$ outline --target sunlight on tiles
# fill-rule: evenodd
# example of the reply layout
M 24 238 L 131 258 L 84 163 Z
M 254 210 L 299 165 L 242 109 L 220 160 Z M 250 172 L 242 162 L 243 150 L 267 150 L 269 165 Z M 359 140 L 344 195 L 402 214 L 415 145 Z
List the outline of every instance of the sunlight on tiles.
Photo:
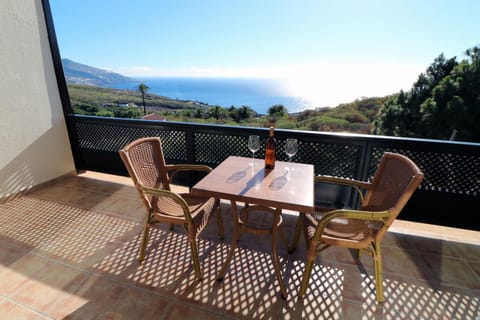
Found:
M 67 314 L 71 313 L 87 304 L 89 300 L 74 293 L 76 287 L 81 285 L 89 276 L 85 273 L 47 262 L 43 264 L 37 259 L 33 259 L 27 255 L 16 261 L 8 270 L 9 281 L 16 282 L 17 286 L 10 292 L 3 290 L 5 289 L 2 284 L 2 294 L 7 294 L 12 299 L 22 304 L 39 311 L 46 311 L 52 308 L 56 304 L 62 304 L 62 308 Z M 17 272 L 12 268 L 18 268 L 22 270 Z M 38 265 L 31 267 L 32 262 Z M 40 264 L 43 268 L 37 268 Z M 46 270 L 52 271 L 48 274 Z
M 202 280 L 199 282 L 195 281 L 194 275 L 191 269 L 190 276 L 180 283 L 174 293 L 185 299 L 202 303 L 217 305 L 217 291 L 222 282 L 217 282 L 216 277 L 220 269 L 229 249 L 227 245 L 223 243 L 199 239 L 198 242 L 199 255 L 201 263 Z
M 343 270 L 327 265 L 314 264 L 306 295 L 302 298 L 297 298 L 298 292 L 303 275 L 305 265 L 303 261 L 296 260 L 292 262 L 292 267 L 290 271 L 290 294 L 293 298 L 288 300 L 286 310 L 284 313 L 285 319 L 342 319 L 342 295 L 345 277 Z
M 25 196 L 0 206 L 0 235 L 14 239 L 35 248 L 75 262 L 82 262 L 85 258 L 93 255 L 109 244 L 127 235 L 136 229 L 138 223 L 53 202 Z
M 386 296 L 386 300 L 383 306 L 383 311 L 385 315 L 392 318 L 397 317 L 404 318 L 406 317 L 418 319 L 473 319 L 480 316 L 480 297 L 472 290 L 464 290 L 457 288 L 447 287 L 436 289 L 428 287 L 428 283 L 423 283 L 417 280 L 415 284 L 393 280 L 385 279 Z
M 222 301 L 226 308 L 226 312 L 246 316 L 257 318 L 271 317 L 271 313 L 275 310 L 277 306 L 283 303 L 279 293 L 279 284 L 274 271 L 271 255 L 267 253 L 240 247 L 235 250 L 234 256 L 223 280 L 222 285 L 218 293 L 218 299 Z M 286 259 L 280 256 L 280 266 L 285 274 Z
M 425 319 L 480 319 L 479 247 L 450 241 L 393 233 L 388 235 L 384 247 L 384 281 L 385 303 L 377 304 L 371 257 L 357 259 L 352 252 L 331 248 L 320 255 L 315 263 L 305 297 L 301 299 L 297 297 L 305 266 L 305 247 L 303 238 L 296 252 L 289 255 L 282 241 L 278 241 L 281 274 L 287 287 L 288 299 L 282 299 L 271 256 L 271 236 L 242 235 L 222 282 L 216 280 L 229 251 L 233 228 L 231 210 L 228 203 L 222 203 L 226 240 L 219 241 L 216 220 L 212 220 L 197 240 L 202 278 L 200 282 L 196 280 L 189 241 L 184 229 L 179 225 L 171 232 L 168 225 L 157 224 L 152 228 L 144 261 L 138 261 L 145 211 L 136 209 L 138 200 L 133 188 L 99 183 L 96 179 L 93 184 L 69 178 L 61 181 L 70 187 L 67 198 L 62 198 L 62 186 L 53 184 L 0 205 L 0 298 L 0 315 L 22 315 L 26 310 L 40 316 L 33 319 L 114 317 L 137 314 L 153 319 L 174 314 L 190 315 L 192 308 L 209 318 L 226 319 Z M 250 222 L 268 227 L 271 223 L 271 216 L 253 213 Z M 283 225 L 289 239 L 295 227 L 295 216 L 285 215 Z M 58 197 L 72 202 L 57 202 Z M 118 194 L 125 198 L 119 201 Z
M 185 274 L 191 267 L 191 259 L 188 238 L 184 235 L 154 227 L 151 230 L 145 258 L 141 263 L 137 261 L 141 240 L 142 234 L 140 233 L 122 246 L 118 248 L 100 262 L 94 265 L 95 270 L 115 275 L 120 275 L 124 278 L 146 287 L 153 288 L 169 288 L 170 285 L 177 284 L 178 278 Z

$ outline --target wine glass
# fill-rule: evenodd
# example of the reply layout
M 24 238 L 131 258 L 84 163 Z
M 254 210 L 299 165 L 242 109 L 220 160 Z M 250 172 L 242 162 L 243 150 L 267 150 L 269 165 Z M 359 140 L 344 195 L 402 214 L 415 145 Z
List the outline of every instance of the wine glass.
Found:
M 294 169 L 293 168 L 291 164 L 292 157 L 297 153 L 298 149 L 298 143 L 297 139 L 288 138 L 286 141 L 285 148 L 285 152 L 289 158 L 289 167 L 286 168 L 286 170 L 288 170 L 292 171 Z
M 248 147 L 249 149 L 252 153 L 252 161 L 250 165 L 253 167 L 254 166 L 255 154 L 260 148 L 260 139 L 258 135 L 250 135 L 248 141 Z

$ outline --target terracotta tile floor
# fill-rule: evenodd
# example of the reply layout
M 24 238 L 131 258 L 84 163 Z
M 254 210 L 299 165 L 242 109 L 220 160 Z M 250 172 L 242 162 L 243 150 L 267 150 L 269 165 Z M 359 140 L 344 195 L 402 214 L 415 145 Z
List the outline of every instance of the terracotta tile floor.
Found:
M 296 295 L 302 275 L 305 250 L 303 242 L 295 253 L 288 255 L 284 247 L 280 248 L 282 266 L 289 293 L 287 300 L 280 298 L 270 255 L 270 238 L 246 235 L 241 240 L 229 270 L 223 282 L 217 282 L 215 278 L 228 251 L 232 225 L 228 203 L 222 203 L 226 240 L 218 240 L 216 222 L 213 218 L 198 243 L 204 280 L 199 283 L 195 281 L 187 238 L 180 227 L 171 232 L 163 225 L 153 230 L 145 261 L 141 265 L 136 259 L 144 215 L 143 207 L 129 179 L 88 172 L 84 175 L 63 177 L 10 201 L 0 204 L 0 319 L 307 319 L 480 319 L 480 232 L 396 221 L 384 240 L 385 302 L 379 305 L 375 303 L 374 284 L 372 274 L 373 265 L 370 256 L 362 255 L 360 265 L 349 250 L 330 248 L 318 259 L 305 299 L 297 299 Z M 285 235 L 292 235 L 295 216 L 286 212 L 284 220 Z

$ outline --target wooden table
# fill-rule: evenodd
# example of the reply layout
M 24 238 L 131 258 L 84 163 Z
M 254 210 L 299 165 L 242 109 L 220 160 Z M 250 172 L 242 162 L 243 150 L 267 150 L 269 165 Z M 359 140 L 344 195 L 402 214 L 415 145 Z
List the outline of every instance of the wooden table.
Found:
M 230 249 L 225 262 L 217 278 L 219 280 L 223 279 L 237 245 L 237 240 L 243 232 L 258 234 L 267 232 L 272 234 L 272 258 L 277 278 L 279 282 L 282 296 L 287 297 L 286 288 L 281 275 L 277 251 L 277 232 L 282 220 L 281 216 L 282 208 L 302 212 L 313 212 L 314 206 L 314 191 L 313 187 L 314 171 L 313 165 L 292 163 L 293 170 L 286 170 L 291 165 L 287 162 L 277 161 L 273 170 L 264 170 L 264 159 L 256 159 L 255 165 L 251 166 L 252 158 L 230 156 L 193 187 L 191 192 L 196 195 L 231 200 L 233 218 L 235 225 Z M 257 229 L 247 225 L 246 217 L 249 210 L 260 209 L 271 212 L 274 216 L 272 227 L 268 229 Z M 243 202 L 248 204 L 240 214 L 238 211 L 236 202 Z

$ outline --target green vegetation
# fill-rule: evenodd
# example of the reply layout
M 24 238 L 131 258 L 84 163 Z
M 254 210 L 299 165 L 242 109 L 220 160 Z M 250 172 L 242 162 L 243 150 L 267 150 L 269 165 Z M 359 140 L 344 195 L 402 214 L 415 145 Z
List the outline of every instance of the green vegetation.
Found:
M 273 125 L 278 128 L 317 131 L 344 132 L 439 139 L 449 139 L 456 134 L 457 140 L 480 142 L 480 131 L 477 126 L 480 121 L 480 48 L 475 47 L 466 51 L 468 59 L 457 62 L 455 57 L 447 60 L 442 54 L 420 75 L 410 91 L 398 93 L 390 96 L 364 98 L 332 108 L 319 108 L 292 114 L 281 104 L 271 106 L 266 115 L 259 115 L 249 106 L 223 108 L 219 106 L 212 106 L 202 102 L 178 100 L 147 93 L 148 87 L 136 91 L 111 89 L 72 84 L 68 85 L 72 106 L 75 113 L 110 117 L 141 118 L 144 113 L 157 114 L 169 121 L 192 122 L 242 126 L 267 127 Z M 146 113 L 137 107 L 145 105 Z
M 374 133 L 388 135 L 442 139 L 454 138 L 458 140 L 480 142 L 480 47 L 475 47 L 466 51 L 467 59 L 457 62 L 456 58 L 446 59 L 443 54 L 436 58 L 426 71 L 419 76 L 417 81 L 409 92 L 401 92 L 388 99 L 375 122 Z
M 68 89 L 72 106 L 73 108 L 83 104 L 87 104 L 93 107 L 101 108 L 106 105 L 117 106 L 121 104 L 130 103 L 140 106 L 142 105 L 142 98 L 138 91 L 128 90 L 123 90 L 84 85 L 72 84 L 68 84 Z M 162 111 L 181 110 L 188 108 L 199 107 L 206 107 L 205 104 L 195 102 L 180 100 L 175 100 L 165 97 L 152 94 L 145 94 L 145 100 L 147 107 Z
M 145 116 L 146 115 L 147 115 L 145 99 L 145 95 L 146 93 L 150 88 L 146 85 L 143 83 L 142 83 L 138 85 L 138 90 L 141 94 L 142 98 L 142 104 Z
M 145 101 L 147 113 L 154 113 L 162 116 L 171 121 L 176 121 L 260 127 L 270 127 L 273 123 L 277 128 L 322 131 L 342 131 L 362 133 L 369 133 L 374 116 L 386 98 L 371 98 L 358 100 L 349 104 L 340 105 L 336 108 L 326 108 L 315 110 L 308 110 L 295 114 L 289 114 L 287 108 L 280 104 L 271 106 L 266 115 L 259 115 L 249 106 L 234 107 L 224 108 L 220 106 L 211 106 L 198 102 L 171 99 L 153 94 L 147 93 L 145 89 Z M 144 113 L 139 106 L 143 106 L 142 92 L 138 88 L 138 91 L 115 89 L 73 84 L 69 84 L 68 88 L 71 101 L 74 112 L 78 114 L 126 118 L 142 118 Z
M 307 110 L 299 114 L 297 118 L 297 124 L 299 129 L 306 130 L 320 131 L 343 132 L 370 133 L 373 127 L 373 122 L 387 98 L 388 97 L 382 97 L 378 98 L 363 98 L 350 103 L 340 105 L 335 108 L 322 108 L 315 110 Z

